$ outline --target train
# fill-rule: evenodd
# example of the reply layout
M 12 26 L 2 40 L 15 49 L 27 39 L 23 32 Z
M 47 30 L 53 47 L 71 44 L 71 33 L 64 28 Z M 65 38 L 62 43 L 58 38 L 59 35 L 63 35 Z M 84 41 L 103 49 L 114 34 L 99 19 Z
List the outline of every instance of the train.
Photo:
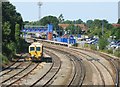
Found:
M 43 44 L 42 44 L 38 42 L 33 42 L 29 47 L 29 51 L 30 57 L 32 61 L 41 61 L 43 57 Z

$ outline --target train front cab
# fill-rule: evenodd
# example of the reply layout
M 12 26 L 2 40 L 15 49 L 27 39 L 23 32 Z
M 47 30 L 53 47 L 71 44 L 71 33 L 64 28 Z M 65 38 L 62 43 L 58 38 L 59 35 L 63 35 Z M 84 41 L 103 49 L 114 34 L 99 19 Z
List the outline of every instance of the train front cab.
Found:
M 29 48 L 30 58 L 31 56 L 32 61 L 41 61 L 43 56 L 43 46 L 41 45 L 30 45 Z

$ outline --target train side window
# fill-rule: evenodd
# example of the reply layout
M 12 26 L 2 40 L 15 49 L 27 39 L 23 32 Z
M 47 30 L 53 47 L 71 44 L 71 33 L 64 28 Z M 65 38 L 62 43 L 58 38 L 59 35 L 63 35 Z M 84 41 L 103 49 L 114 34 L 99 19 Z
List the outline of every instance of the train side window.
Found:
M 36 51 L 40 51 L 40 47 L 36 47 Z
M 34 51 L 35 50 L 34 47 L 30 47 L 30 51 Z

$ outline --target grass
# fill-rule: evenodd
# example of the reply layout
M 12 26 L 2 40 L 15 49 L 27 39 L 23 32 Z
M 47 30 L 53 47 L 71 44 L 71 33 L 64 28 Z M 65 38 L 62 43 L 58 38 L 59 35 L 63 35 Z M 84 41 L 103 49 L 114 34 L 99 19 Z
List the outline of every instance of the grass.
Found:
M 120 49 L 116 49 L 118 50 L 115 50 L 114 55 L 118 57 L 120 57 Z
M 97 50 L 97 47 L 95 45 L 91 44 L 90 47 L 92 50 Z
M 90 44 L 85 44 L 84 47 L 87 48 L 91 49 L 92 50 L 97 50 L 97 47 L 94 45 L 92 44 L 88 45 Z M 113 50 L 112 49 L 108 50 L 109 49 L 103 49 L 105 50 L 100 50 L 98 51 L 104 52 L 109 54 L 113 54 Z M 116 51 L 115 49 L 114 56 L 119 57 L 120 57 L 120 49 L 117 49 Z
M 8 64 L 9 62 L 8 58 L 5 56 L 1 54 L 0 55 L 0 66 L 3 66 Z

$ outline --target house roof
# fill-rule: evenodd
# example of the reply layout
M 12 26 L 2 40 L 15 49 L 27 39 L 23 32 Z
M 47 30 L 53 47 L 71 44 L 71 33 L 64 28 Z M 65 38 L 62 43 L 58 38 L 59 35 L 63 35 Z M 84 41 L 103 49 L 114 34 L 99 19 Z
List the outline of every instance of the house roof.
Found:
M 83 31 L 87 31 L 88 27 L 84 24 L 74 24 L 75 26 L 79 26 Z M 57 24 L 64 29 L 65 29 L 71 24 Z
M 115 27 L 120 27 L 120 24 L 111 24 Z

